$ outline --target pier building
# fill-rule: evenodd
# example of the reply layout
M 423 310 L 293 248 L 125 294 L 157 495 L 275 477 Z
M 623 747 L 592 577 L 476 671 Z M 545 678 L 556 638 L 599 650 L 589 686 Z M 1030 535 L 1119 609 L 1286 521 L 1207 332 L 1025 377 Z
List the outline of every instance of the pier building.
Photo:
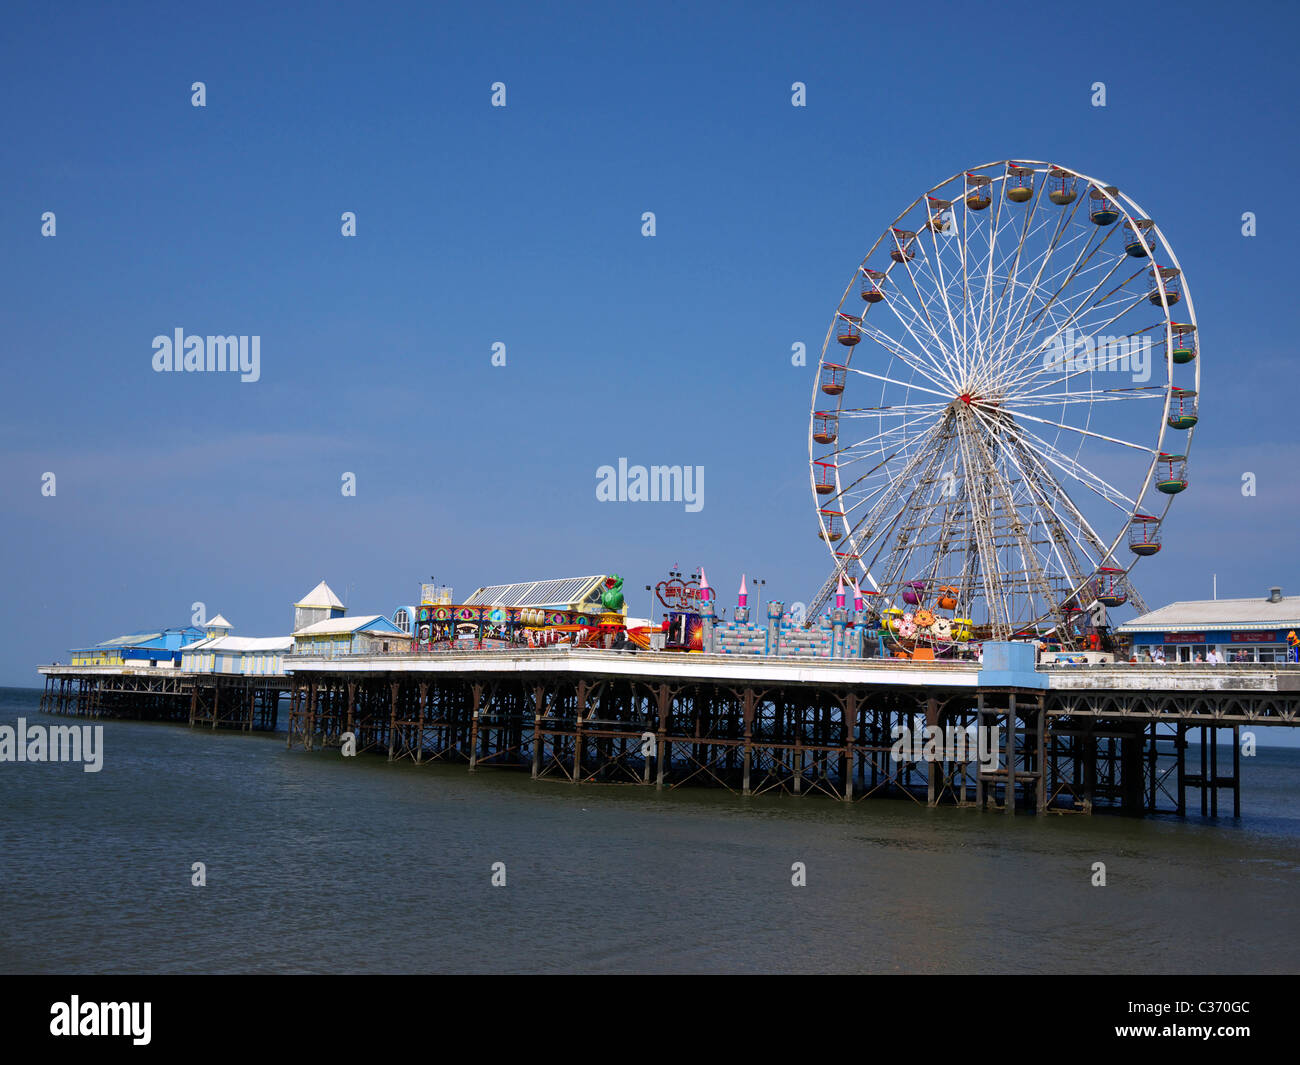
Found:
M 302 630 L 321 621 L 344 617 L 347 608 L 325 581 L 321 580 L 303 599 L 295 604 L 294 632 Z
M 173 668 L 179 666 L 182 647 L 204 637 L 204 630 L 190 626 L 139 632 L 120 636 L 90 647 L 70 650 L 70 664 L 74 666 L 130 666 L 138 668 Z
M 1179 601 L 1142 615 L 1120 626 L 1117 631 L 1131 639 L 1134 652 L 1139 659 L 1162 657 L 1167 662 L 1187 663 L 1208 660 L 1211 650 L 1224 663 L 1283 663 L 1296 660 L 1296 646 L 1300 633 L 1300 597 L 1284 597 L 1280 587 L 1273 587 L 1266 597 Z
M 292 637 L 294 654 L 322 656 L 332 658 L 344 655 L 400 653 L 411 650 L 412 636 L 392 620 L 380 614 L 346 617 L 346 606 L 323 579 L 300 601 L 295 604 L 295 625 Z
M 422 586 L 421 605 L 401 607 L 393 615 L 400 628 L 409 623 L 415 651 L 476 650 L 502 649 L 530 642 L 530 633 L 561 628 L 596 628 L 602 615 L 625 618 L 627 609 L 622 592 L 622 578 L 616 575 L 594 575 L 527 581 L 479 587 L 459 604 L 453 601 L 452 589 L 429 584 Z
M 261 638 L 226 635 L 202 640 L 183 648 L 181 666 L 182 671 L 198 674 L 218 673 L 250 676 L 285 675 L 285 659 L 292 651 L 295 642 L 292 636 Z
M 410 649 L 411 637 L 384 615 L 365 615 L 352 618 L 346 617 L 329 618 L 295 631 L 293 635 L 293 653 L 297 655 L 317 655 L 331 658 L 349 655 L 401 653 Z

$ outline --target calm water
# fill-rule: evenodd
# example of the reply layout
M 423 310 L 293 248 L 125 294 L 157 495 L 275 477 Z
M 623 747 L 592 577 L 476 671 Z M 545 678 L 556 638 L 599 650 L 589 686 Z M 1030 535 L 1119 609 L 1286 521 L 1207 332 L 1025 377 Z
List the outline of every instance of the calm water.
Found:
M 81 972 L 631 971 L 1078 972 L 1296 971 L 1300 920 L 1300 750 L 1267 750 L 1244 762 L 1244 819 L 1018 817 L 872 800 L 847 807 L 835 801 L 571 786 L 506 771 L 387 764 L 384 759 L 286 751 L 282 737 L 202 733 L 171 725 L 107 722 L 103 771 L 88 775 L 77 765 L 0 764 L 0 971 Z M 35 691 L 0 689 L 0 723 L 69 722 L 39 715 Z M 1109 886 L 1090 886 L 1090 865 L 1106 862 Z M 207 887 L 191 887 L 191 863 L 207 865 Z M 807 887 L 790 886 L 794 861 L 807 864 Z M 490 886 L 492 863 L 506 862 L 507 886 Z

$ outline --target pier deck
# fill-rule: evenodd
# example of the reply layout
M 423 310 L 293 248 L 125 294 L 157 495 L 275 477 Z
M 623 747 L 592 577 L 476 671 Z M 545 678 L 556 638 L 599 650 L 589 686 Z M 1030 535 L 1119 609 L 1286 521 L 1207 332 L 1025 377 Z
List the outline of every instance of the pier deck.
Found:
M 536 778 L 673 788 L 706 784 L 744 794 L 819 793 L 849 802 L 880 795 L 905 796 L 922 803 L 1086 812 L 1110 806 L 1132 813 L 1188 811 L 1187 791 L 1199 792 L 1202 813 L 1217 814 L 1220 791 L 1228 791 L 1239 814 L 1242 725 L 1300 726 L 1300 667 L 1272 665 L 1126 665 L 1040 668 L 1025 686 L 982 683 L 980 663 L 805 659 L 551 648 L 547 649 L 289 659 L 287 677 L 253 677 L 182 673 L 177 670 L 47 666 L 44 708 L 57 713 L 129 716 L 189 722 L 192 727 L 276 728 L 281 694 L 289 694 L 287 745 L 308 750 L 348 746 L 419 764 L 442 762 L 523 769 Z M 920 729 L 922 721 L 946 738 L 946 746 L 920 757 L 920 746 L 899 749 L 900 729 Z M 1220 728 L 1231 730 L 1232 772 L 1219 770 L 1217 740 Z M 981 727 L 996 748 L 984 757 L 963 736 Z

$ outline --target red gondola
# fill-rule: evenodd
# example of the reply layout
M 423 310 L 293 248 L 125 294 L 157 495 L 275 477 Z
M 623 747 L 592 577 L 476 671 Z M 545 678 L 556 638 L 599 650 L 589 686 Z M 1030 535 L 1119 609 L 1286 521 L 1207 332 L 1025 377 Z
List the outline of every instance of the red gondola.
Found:
M 832 411 L 814 412 L 813 438 L 816 443 L 824 445 L 832 444 L 837 440 L 838 424 L 838 413 Z
M 828 395 L 837 396 L 843 393 L 845 385 L 846 373 L 846 367 L 838 364 L 826 363 L 821 366 L 820 387 L 822 392 Z
M 890 256 L 895 262 L 902 263 L 910 261 L 914 258 L 915 252 L 912 246 L 916 237 L 916 232 L 890 228 L 894 241 L 894 245 L 890 252 Z
M 836 331 L 837 339 L 840 344 L 847 347 L 851 347 L 859 343 L 861 339 L 858 330 L 862 319 L 841 312 L 837 313 Z
M 815 461 L 814 485 L 816 493 L 820 495 L 826 495 L 833 494 L 836 490 L 836 466 L 832 463 L 821 461 Z
M 819 510 L 824 525 L 819 531 L 819 537 L 830 542 L 835 542 L 842 538 L 843 532 L 843 518 L 839 511 Z
M 876 303 L 885 299 L 882 284 L 886 275 L 882 272 L 867 268 L 863 268 L 863 280 L 861 290 L 861 298 L 868 303 Z

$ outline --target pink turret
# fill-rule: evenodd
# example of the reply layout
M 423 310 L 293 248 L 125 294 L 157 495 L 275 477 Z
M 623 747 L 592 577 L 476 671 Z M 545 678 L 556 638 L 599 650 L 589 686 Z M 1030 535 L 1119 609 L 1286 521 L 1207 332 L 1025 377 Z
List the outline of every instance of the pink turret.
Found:
M 699 598 L 705 602 L 710 601 L 712 597 L 712 593 L 702 566 L 701 565 L 700 571 Z
M 747 607 L 747 601 L 748 597 L 745 576 L 746 575 L 742 574 L 742 580 L 738 595 L 738 605 L 741 609 Z
M 845 588 L 842 576 L 840 576 L 837 589 L 835 605 L 837 609 L 844 609 L 846 602 L 846 595 Z
M 853 579 L 854 603 L 854 610 L 861 613 L 864 609 L 864 598 L 857 581 Z

